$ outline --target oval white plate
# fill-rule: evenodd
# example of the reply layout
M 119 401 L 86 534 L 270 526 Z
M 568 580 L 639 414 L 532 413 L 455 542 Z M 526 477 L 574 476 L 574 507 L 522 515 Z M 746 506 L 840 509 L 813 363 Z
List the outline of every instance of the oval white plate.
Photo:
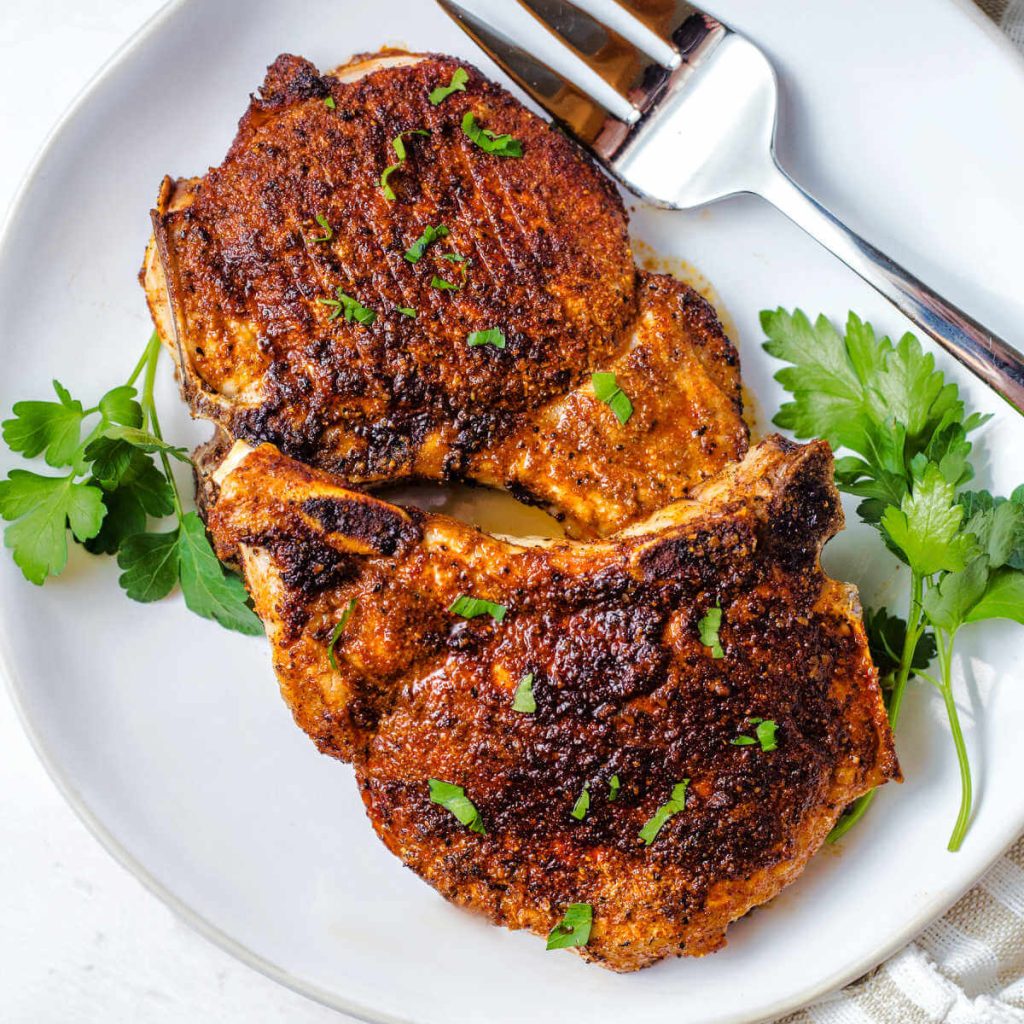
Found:
M 317 999 L 372 1021 L 460 1022 L 541 1020 L 739 1022 L 780 1014 L 862 973 L 905 942 L 964 891 L 1024 826 L 1024 790 L 1019 783 L 1020 722 L 1024 721 L 1023 631 L 1006 623 L 975 628 L 961 643 L 959 700 L 969 735 L 978 789 L 977 817 L 961 854 L 944 852 L 957 800 L 955 766 L 938 700 L 915 688 L 899 739 L 907 785 L 886 787 L 868 819 L 836 850 L 826 850 L 776 902 L 733 927 L 728 949 L 707 960 L 670 962 L 633 976 L 614 976 L 563 954 L 546 954 L 538 938 L 499 930 L 447 905 L 385 852 L 366 823 L 349 768 L 317 755 L 278 698 L 266 648 L 189 615 L 177 597 L 147 608 L 120 595 L 115 564 L 75 551 L 65 576 L 40 590 L 25 584 L 6 554 L 0 561 L 0 648 L 8 679 L 38 750 L 63 791 L 111 852 L 195 926 L 254 966 Z M 19 398 L 44 397 L 54 374 L 85 399 L 126 376 L 150 330 L 136 274 L 149 228 L 147 214 L 162 174 L 194 174 L 219 161 L 265 65 L 282 50 L 305 54 L 324 68 L 387 42 L 457 53 L 498 74 L 432 4 L 424 0 L 257 2 L 206 0 L 166 8 L 108 67 L 66 117 L 39 160 L 10 219 L 0 252 L 1 410 Z M 1009 339 L 1024 344 L 1022 295 L 1024 66 L 971 9 L 927 0 L 751 4 L 726 0 L 708 6 L 767 48 L 784 85 L 779 151 L 795 175 L 855 226 Z M 772 364 L 759 349 L 758 309 L 795 304 L 842 319 L 851 307 L 891 334 L 908 325 L 866 287 L 759 200 L 740 198 L 691 215 L 634 210 L 634 234 L 665 256 L 687 258 L 712 280 L 739 342 L 748 387 L 764 411 L 778 407 Z M 1024 422 L 942 357 L 973 406 L 996 415 L 979 437 L 981 483 L 1006 491 L 1023 477 Z M 891 563 L 872 534 L 855 525 L 827 550 L 832 572 L 861 582 L 868 601 L 900 594 Z M 206 430 L 187 421 L 165 365 L 160 390 L 165 430 L 182 443 L 200 440 Z

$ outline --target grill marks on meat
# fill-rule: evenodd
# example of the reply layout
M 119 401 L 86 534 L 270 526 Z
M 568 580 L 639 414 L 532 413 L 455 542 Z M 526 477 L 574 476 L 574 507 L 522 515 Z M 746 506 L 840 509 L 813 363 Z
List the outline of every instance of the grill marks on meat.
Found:
M 614 189 L 573 144 L 472 68 L 467 88 L 434 107 L 426 97 L 461 64 L 448 57 L 391 54 L 363 60 L 326 77 L 298 56 L 278 57 L 245 115 L 225 161 L 200 179 L 163 182 L 142 275 L 155 322 L 178 362 L 183 393 L 193 412 L 254 445 L 268 440 L 298 459 L 335 472 L 357 486 L 411 477 L 472 480 L 513 490 L 570 516 L 583 531 L 607 532 L 686 492 L 746 450 L 736 355 L 708 303 L 678 281 L 637 272 L 630 252 L 625 211 Z M 637 412 L 624 427 L 593 396 L 588 374 L 598 369 L 619 373 Z M 522 141 L 521 160 L 486 154 L 461 132 L 467 110 L 484 126 Z M 328 319 L 331 309 L 318 303 L 340 287 L 378 315 L 372 326 Z M 405 135 L 408 161 L 389 178 L 398 200 L 389 203 L 379 185 L 380 172 L 394 160 L 393 137 L 423 128 L 430 136 Z M 444 224 L 451 231 L 413 265 L 403 255 L 428 225 Z M 460 267 L 441 259 L 449 251 L 471 259 L 461 291 L 432 289 L 433 276 L 461 283 Z M 497 326 L 505 333 L 506 349 L 467 346 L 468 334 Z M 328 243 L 310 240 L 324 233 L 315 215 L 325 216 L 334 234 Z M 416 320 L 397 312 L 398 307 L 414 307 Z
M 899 772 L 854 589 L 823 575 L 819 549 L 843 522 L 826 443 L 798 447 L 773 436 L 685 500 L 604 541 L 512 545 L 441 516 L 401 509 L 344 488 L 336 479 L 298 464 L 269 446 L 229 461 L 209 522 L 221 557 L 238 556 L 271 641 L 281 688 L 299 723 L 323 751 L 353 762 L 369 817 L 387 847 L 449 899 L 509 927 L 547 933 L 572 901 L 594 905 L 594 932 L 582 955 L 615 970 L 634 970 L 669 955 L 702 955 L 722 946 L 727 924 L 772 897 L 798 874 L 849 801 Z M 472 833 L 428 797 L 430 776 L 461 785 L 482 815 L 487 835 Z M 649 848 L 637 836 L 643 825 L 681 779 L 690 779 L 686 809 L 669 820 Z M 447 608 L 462 593 L 505 604 L 505 622 L 454 617 Z M 752 715 L 777 722 L 778 749 L 732 745 Z M 723 609 L 721 660 L 700 642 L 698 621 L 717 602 Z M 333 626 L 352 597 L 358 604 L 336 648 L 340 669 L 331 671 L 325 649 Z M 535 714 L 511 710 L 516 685 L 525 672 L 534 673 Z M 569 813 L 587 783 L 592 803 L 583 822 Z M 295 572 L 312 561 L 331 566 L 332 579 Z M 618 799 L 607 799 L 612 774 L 622 781 Z

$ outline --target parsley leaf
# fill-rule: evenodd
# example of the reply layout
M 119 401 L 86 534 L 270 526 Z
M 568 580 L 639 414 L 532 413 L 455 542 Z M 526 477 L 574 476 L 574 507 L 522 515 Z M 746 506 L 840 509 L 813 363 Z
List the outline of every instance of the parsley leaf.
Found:
M 650 846 L 657 837 L 664 826 L 671 817 L 685 809 L 686 803 L 686 795 L 689 779 L 685 779 L 674 785 L 669 800 L 660 806 L 642 828 L 639 834 L 646 846 Z
M 452 613 L 468 619 L 487 614 L 496 622 L 501 623 L 506 615 L 507 607 L 484 599 L 464 595 L 460 595 L 453 601 L 448 610 Z
M 1024 571 L 1002 568 L 993 573 L 988 583 L 984 594 L 973 606 L 965 617 L 965 621 L 972 622 L 995 618 L 1008 618 L 1024 625 Z
M 777 743 L 776 736 L 777 726 L 775 721 L 771 720 L 762 720 L 756 724 L 755 734 L 763 752 L 770 752 L 777 749 Z
M 179 529 L 163 533 L 140 533 L 125 540 L 120 546 L 118 565 L 123 571 L 119 579 L 120 586 L 132 600 L 147 603 L 164 598 L 179 581 Z
M 467 338 L 468 346 L 473 347 L 491 345 L 499 349 L 505 349 L 506 345 L 506 339 L 504 334 L 499 328 L 493 328 L 482 331 L 476 331 L 469 334 Z
M 432 105 L 436 106 L 453 93 L 457 91 L 464 91 L 469 78 L 468 74 L 462 67 L 458 67 L 453 73 L 450 82 L 447 86 L 438 86 L 429 93 L 429 100 Z
M 0 517 L 12 523 L 5 531 L 5 545 L 12 549 L 14 560 L 28 580 L 37 585 L 42 585 L 48 575 L 58 575 L 67 562 L 67 531 L 69 527 L 77 540 L 84 541 L 96 536 L 106 513 L 100 488 L 74 482 L 74 474 L 64 477 L 47 477 L 23 470 L 12 470 L 8 478 L 0 483 Z
M 148 457 L 126 445 L 128 453 L 128 463 L 112 486 L 106 481 L 99 481 L 104 489 L 102 499 L 107 511 L 99 534 L 83 543 L 87 550 L 94 554 L 116 554 L 123 542 L 134 535 L 145 532 L 149 516 L 161 518 L 174 512 L 173 494 L 167 480 Z M 93 462 L 94 475 L 98 473 L 98 462 Z M 124 443 L 111 442 L 116 447 Z
M 956 384 L 946 383 L 931 354 L 924 354 L 916 338 L 907 333 L 894 345 L 888 337 L 877 338 L 872 327 L 851 313 L 843 336 L 821 315 L 813 325 L 801 311 L 762 310 L 761 323 L 768 339 L 764 346 L 770 354 L 793 363 L 774 376 L 795 399 L 783 405 L 773 422 L 802 438 L 824 437 L 835 449 L 845 447 L 856 453 L 836 460 L 836 483 L 841 489 L 864 498 L 858 511 L 865 520 L 877 526 L 887 505 L 898 505 L 908 490 L 912 463 L 920 455 L 937 464 L 944 478 L 958 487 L 971 477 L 968 434 L 983 423 L 987 417 L 965 415 Z
M 922 599 L 922 606 L 928 618 L 933 625 L 949 632 L 955 632 L 966 619 L 968 614 L 985 592 L 989 576 L 987 555 L 975 556 L 961 571 L 945 572 L 935 585 L 926 589 Z
M 428 225 L 418 239 L 405 251 L 404 258 L 411 263 L 417 263 L 422 257 L 428 247 L 436 241 L 449 235 L 449 230 L 444 224 L 435 226 Z
M 882 680 L 883 686 L 891 685 L 891 676 L 899 669 L 906 638 L 907 625 L 905 620 L 891 614 L 883 607 L 876 609 L 865 607 L 863 615 L 871 656 Z M 925 670 L 936 655 L 935 636 L 926 630 L 918 637 L 911 659 L 911 669 Z
M 137 391 L 132 385 L 121 385 L 110 390 L 102 396 L 98 404 L 98 409 L 106 424 L 116 424 L 131 428 L 140 428 L 143 423 L 143 412 L 141 406 L 137 400 Z
M 713 659 L 722 659 L 725 655 L 720 642 L 719 633 L 723 614 L 720 604 L 716 603 L 714 607 L 709 609 L 699 622 L 698 627 L 701 643 L 710 649 Z
M 324 231 L 323 235 L 317 236 L 309 235 L 310 241 L 318 243 L 331 241 L 333 237 L 333 230 L 327 219 L 323 214 L 318 213 L 314 215 L 316 221 Z
M 3 439 L 12 450 L 30 458 L 43 453 L 46 463 L 56 468 L 71 465 L 79 444 L 81 425 L 85 415 L 82 404 L 71 398 L 70 393 L 56 379 L 52 383 L 59 402 L 39 401 L 19 401 L 13 407 L 14 418 L 2 422 Z
M 546 946 L 547 951 L 576 947 L 585 947 L 589 941 L 592 928 L 593 914 L 592 905 L 587 903 L 572 903 L 567 908 L 561 921 L 553 927 L 548 936 Z
M 332 110 L 336 109 L 336 102 L 332 96 L 327 96 L 324 100 L 324 106 L 329 109 Z
M 457 291 L 461 290 L 461 285 L 446 281 L 435 274 L 431 281 L 431 287 L 440 290 L 446 290 Z
M 262 623 L 248 605 L 248 595 L 242 582 L 236 575 L 227 573 L 214 553 L 207 538 L 204 524 L 195 512 L 189 512 L 181 517 L 178 544 L 180 583 L 186 605 L 192 611 L 202 617 L 212 619 L 229 629 L 249 635 L 263 635 Z
M 517 712 L 527 714 L 535 713 L 537 708 L 535 696 L 533 690 L 534 675 L 531 671 L 522 676 L 518 683 L 513 700 L 512 709 Z
M 483 129 L 478 125 L 472 112 L 466 111 L 461 123 L 462 131 L 469 138 L 480 148 L 486 152 L 497 156 L 517 158 L 522 157 L 522 143 L 508 134 L 498 135 L 487 129 Z
M 614 802 L 618 797 L 621 787 L 619 775 L 615 774 L 611 776 L 609 783 L 609 794 L 608 798 L 609 802 Z
M 886 508 L 881 520 L 884 531 L 905 556 L 912 569 L 924 577 L 940 571 L 954 571 L 962 569 L 974 545 L 971 537 L 960 532 L 964 509 L 954 500 L 954 486 L 944 479 L 937 464 L 929 462 L 921 476 L 913 481 L 912 492 L 904 496 L 899 505 Z
M 357 598 L 352 598 L 348 602 L 339 619 L 332 630 L 327 649 L 328 662 L 336 672 L 339 668 L 335 653 L 335 648 L 353 613 L 357 604 Z
M 343 313 L 346 322 L 355 321 L 364 326 L 369 326 L 375 322 L 376 315 L 374 311 L 363 306 L 358 300 L 347 294 L 338 286 L 335 290 L 336 299 L 326 299 L 320 298 L 316 300 L 318 304 L 331 307 L 332 311 L 328 318 L 329 322 L 335 320 Z
M 424 129 L 414 129 L 401 133 L 392 140 L 392 145 L 398 160 L 384 169 L 380 177 L 379 184 L 387 200 L 392 201 L 396 200 L 396 195 L 388 182 L 391 175 L 405 164 L 408 154 L 405 139 L 412 136 L 429 136 L 430 132 Z
M 986 491 L 960 493 L 957 500 L 964 509 L 965 519 L 964 531 L 975 536 L 982 548 L 988 554 L 991 568 L 996 568 L 1007 565 L 1017 569 L 1024 569 L 1024 491 L 1009 498 L 995 498 Z
M 152 453 L 163 453 L 174 458 L 183 463 L 191 465 L 191 460 L 185 447 L 171 445 L 156 435 L 144 429 L 115 425 L 106 428 L 103 432 L 103 438 L 123 441 L 143 452 Z M 85 453 L 87 459 L 91 459 L 96 452 L 90 444 Z
M 416 319 L 417 317 L 417 312 L 414 308 L 408 307 L 396 307 L 396 311 L 409 318 Z
M 589 789 L 589 782 L 586 782 L 571 811 L 571 816 L 577 820 L 583 820 L 586 816 L 589 810 L 591 801 Z
M 610 408 L 620 424 L 625 425 L 633 414 L 633 406 L 630 399 L 618 385 L 615 374 L 610 372 L 594 372 L 591 377 L 592 386 L 596 397 Z
M 428 780 L 431 802 L 441 805 L 452 814 L 471 831 L 483 835 L 487 834 L 480 815 L 476 807 L 466 796 L 463 787 L 440 780 L 433 778 Z
M 782 407 L 774 422 L 801 437 L 823 436 L 835 447 L 845 446 L 864 455 L 873 449 L 873 428 L 886 427 L 894 421 L 902 425 L 915 454 L 942 426 L 963 419 L 963 407 L 955 384 L 946 384 L 942 373 L 935 370 L 933 355 L 923 353 L 917 339 L 907 333 L 895 346 L 888 338 L 877 339 L 872 326 L 850 313 L 845 337 L 840 335 L 824 315 L 812 324 L 800 309 L 791 314 L 782 309 L 761 312 L 761 325 L 768 338 L 764 348 L 772 355 L 796 365 L 779 370 L 775 377 L 795 399 Z

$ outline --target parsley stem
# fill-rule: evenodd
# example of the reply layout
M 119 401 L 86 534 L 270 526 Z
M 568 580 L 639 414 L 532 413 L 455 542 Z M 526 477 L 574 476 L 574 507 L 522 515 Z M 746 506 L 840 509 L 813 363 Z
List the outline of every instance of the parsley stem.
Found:
M 922 614 L 923 578 L 917 573 L 912 573 L 910 606 L 908 612 L 907 626 L 900 661 L 888 707 L 888 713 L 891 727 L 894 731 L 898 722 L 907 681 L 911 673 L 914 655 L 924 627 Z
M 158 331 L 154 330 L 148 341 L 141 357 L 132 372 L 126 383 L 126 386 L 133 386 L 147 364 L 151 361 L 154 349 L 159 350 L 160 342 Z
M 922 611 L 923 579 L 918 573 L 911 573 L 911 594 L 905 638 L 888 703 L 888 715 L 891 727 L 895 731 L 907 682 L 912 672 L 912 665 L 918 642 L 925 628 Z M 856 800 L 839 820 L 827 837 L 827 843 L 835 843 L 844 835 L 863 817 L 871 803 L 877 790 L 871 790 Z
M 161 349 L 159 337 L 155 331 L 146 347 L 144 359 L 145 375 L 141 400 L 144 415 L 148 420 L 151 431 L 159 440 L 163 440 L 153 393 L 156 369 Z M 165 476 L 170 487 L 176 516 L 180 523 L 184 516 L 179 493 L 171 468 L 169 459 L 165 451 L 160 451 L 159 455 Z M 138 377 L 138 367 L 132 378 Z
M 952 689 L 952 655 L 955 633 L 943 634 L 939 638 L 937 653 L 941 671 L 941 690 L 957 756 L 961 785 L 961 799 L 957 818 L 947 847 L 950 852 L 958 851 L 964 839 L 970 820 L 972 804 L 972 780 L 969 760 Z

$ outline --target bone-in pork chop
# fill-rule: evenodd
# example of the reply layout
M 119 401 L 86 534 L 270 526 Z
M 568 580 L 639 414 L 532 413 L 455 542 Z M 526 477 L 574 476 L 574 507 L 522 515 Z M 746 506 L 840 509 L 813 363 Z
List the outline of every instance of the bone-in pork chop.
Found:
M 554 933 L 586 940 L 579 953 L 614 970 L 635 970 L 670 955 L 703 955 L 722 946 L 727 925 L 795 879 L 851 799 L 900 774 L 854 588 L 825 577 L 818 560 L 821 546 L 843 523 L 827 444 L 796 446 L 772 436 L 683 501 L 601 542 L 509 543 L 439 515 L 390 505 L 284 456 L 274 448 L 237 446 L 221 468 L 220 492 L 208 520 L 221 557 L 238 557 L 267 632 L 283 694 L 300 725 L 323 751 L 354 763 L 369 819 L 389 849 L 449 899 L 509 927 L 548 933 L 572 904 L 589 907 L 593 930 Z
M 358 61 L 323 77 L 307 60 L 283 55 L 271 66 L 259 96 L 253 98 L 225 161 L 201 178 L 164 181 L 153 216 L 154 235 L 146 254 L 143 281 L 157 328 L 177 361 L 182 391 L 192 411 L 253 445 L 269 440 L 289 455 L 363 485 L 413 478 L 474 480 L 553 507 L 584 532 L 608 532 L 678 497 L 746 451 L 737 357 L 709 303 L 673 278 L 637 272 L 629 246 L 626 213 L 614 188 L 568 139 L 470 66 L 450 58 L 392 53 Z M 435 105 L 429 94 L 453 81 L 461 66 L 466 82 Z M 618 386 L 634 410 L 623 423 L 623 406 L 606 400 Z M 615 374 L 599 397 L 592 373 Z

